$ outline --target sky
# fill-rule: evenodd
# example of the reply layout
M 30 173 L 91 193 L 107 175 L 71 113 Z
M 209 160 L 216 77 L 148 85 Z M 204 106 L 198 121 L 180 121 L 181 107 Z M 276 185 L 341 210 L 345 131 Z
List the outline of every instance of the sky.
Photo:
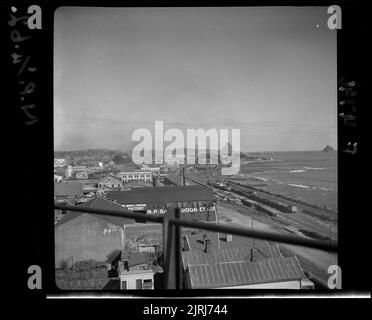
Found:
M 54 39 L 54 138 L 55 150 L 73 150 L 93 148 L 108 148 L 130 150 L 133 146 L 131 139 L 133 131 L 139 128 L 147 128 L 154 132 L 154 120 L 164 121 L 164 128 L 178 128 L 186 132 L 187 128 L 241 129 L 241 150 L 249 152 L 263 151 L 322 150 L 326 144 L 337 147 L 337 52 L 336 31 L 327 29 L 327 7 L 293 7 L 167 8 L 92 8 L 62 7 L 55 12 Z

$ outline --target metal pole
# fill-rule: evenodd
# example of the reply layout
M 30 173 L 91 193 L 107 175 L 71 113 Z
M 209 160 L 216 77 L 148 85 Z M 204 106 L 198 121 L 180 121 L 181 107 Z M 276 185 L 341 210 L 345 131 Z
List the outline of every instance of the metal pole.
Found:
M 154 216 L 146 214 L 146 211 L 144 210 L 133 212 L 128 210 L 123 207 L 123 210 L 105 210 L 86 207 L 76 206 L 66 206 L 62 205 L 54 204 L 54 209 L 58 209 L 68 211 L 82 212 L 89 213 L 93 213 L 99 215 L 122 217 L 134 219 L 140 219 L 148 221 L 152 221 L 156 223 L 163 223 L 163 216 Z
M 277 234 L 261 231 L 253 231 L 250 229 L 223 225 L 219 225 L 201 222 L 184 220 L 170 219 L 169 224 L 182 225 L 183 227 L 187 227 L 197 229 L 210 230 L 216 232 L 222 232 L 227 233 L 253 238 L 290 244 L 324 250 L 332 252 L 337 252 L 337 242 L 331 241 L 326 241 L 312 240 L 304 238 L 297 236 L 291 236 L 287 235 Z
M 175 220 L 180 221 L 180 208 L 170 208 L 167 212 L 164 218 L 164 230 L 163 239 L 164 243 L 165 263 L 165 289 L 181 289 L 182 277 L 182 273 L 181 252 L 182 248 L 181 241 L 181 231 L 180 233 L 181 225 L 176 225 L 170 224 L 170 220 Z
M 251 226 L 253 232 L 253 219 L 251 216 Z M 253 238 L 253 247 L 255 250 L 255 238 Z
M 172 235 L 171 231 L 172 227 L 169 223 L 169 219 L 171 218 L 173 214 L 173 209 L 172 211 L 169 207 L 164 215 L 163 226 L 163 253 L 164 257 L 163 261 L 164 267 L 164 275 L 165 273 L 164 282 L 164 286 L 165 288 L 169 288 L 169 281 L 170 281 L 169 277 L 171 277 L 170 271 L 170 249 L 172 241 Z
M 182 241 L 181 236 L 182 238 L 181 230 L 181 226 L 175 226 L 175 245 L 174 249 L 175 259 L 176 284 L 176 289 L 182 289 Z M 180 208 L 176 208 L 175 211 L 175 219 L 180 219 Z

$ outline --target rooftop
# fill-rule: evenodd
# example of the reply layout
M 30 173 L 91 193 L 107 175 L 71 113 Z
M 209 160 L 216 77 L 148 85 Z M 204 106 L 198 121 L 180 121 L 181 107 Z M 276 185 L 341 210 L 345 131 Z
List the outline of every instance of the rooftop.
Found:
M 149 273 L 150 274 L 154 274 L 155 272 L 151 269 L 146 269 L 142 270 L 128 270 L 130 271 L 125 270 L 121 271 L 120 276 L 123 275 L 140 274 L 145 274 Z
M 126 258 L 128 260 L 128 264 L 129 268 L 134 266 L 139 265 L 146 264 L 147 262 L 146 255 L 145 253 L 135 252 L 125 253 L 127 252 L 122 252 L 121 256 L 123 261 Z
M 256 250 L 255 259 L 266 258 L 278 258 L 282 257 L 281 253 L 277 244 L 270 244 L 264 240 L 259 240 L 241 236 L 231 235 L 231 241 L 226 241 L 226 233 L 208 232 L 197 232 L 194 234 L 186 234 L 187 241 L 191 251 L 204 252 L 205 246 L 203 240 L 203 236 L 205 233 L 205 239 L 210 240 L 208 245 L 208 249 L 211 253 L 213 250 L 224 249 L 253 248 L 257 249 Z
M 210 264 L 220 263 L 225 262 L 236 262 L 251 261 L 251 248 L 238 248 L 236 249 L 228 249 L 214 250 L 211 252 L 205 253 L 201 251 L 186 251 L 182 252 L 182 259 L 184 268 L 186 269 L 190 266 Z
M 189 274 L 192 288 L 210 288 L 247 285 L 268 283 L 299 280 L 304 279 L 305 276 L 296 258 L 278 258 L 274 259 L 267 259 L 256 262 L 246 262 L 242 261 L 226 262 L 189 266 Z
M 125 224 L 132 224 L 136 222 L 133 219 L 122 217 L 109 216 L 90 213 L 85 213 L 72 211 L 68 211 L 60 221 L 56 224 L 56 228 L 57 227 L 80 216 L 84 214 L 92 216 L 96 218 L 104 221 L 121 227 Z M 98 197 L 93 199 L 79 205 L 79 207 L 85 208 L 89 207 L 90 208 L 105 210 L 120 210 L 127 213 L 127 210 L 121 206 L 105 199 L 103 199 Z
M 109 199 L 114 200 L 121 204 L 151 203 L 170 203 L 183 202 L 206 201 L 213 201 L 215 198 L 213 191 L 207 188 L 200 186 L 164 186 L 160 187 L 147 187 L 137 188 L 127 191 L 113 191 L 108 193 Z
M 108 178 L 112 178 L 117 180 L 121 182 L 122 179 L 121 178 L 117 176 L 112 173 L 110 173 L 101 178 L 101 180 L 107 179 Z

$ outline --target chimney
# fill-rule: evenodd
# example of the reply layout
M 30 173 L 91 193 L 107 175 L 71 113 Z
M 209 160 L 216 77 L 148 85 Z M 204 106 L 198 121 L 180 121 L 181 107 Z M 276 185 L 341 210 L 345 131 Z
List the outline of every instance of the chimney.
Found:
M 207 253 L 208 253 L 209 242 L 210 244 L 211 240 L 210 239 L 206 239 L 204 242 L 205 246 L 204 252 Z
M 124 269 L 127 271 L 129 271 L 129 261 L 128 260 L 124 260 Z
M 232 234 L 226 234 L 226 242 L 231 242 L 232 240 Z
M 205 233 L 203 233 L 202 238 L 203 243 L 204 245 L 207 237 L 207 234 Z

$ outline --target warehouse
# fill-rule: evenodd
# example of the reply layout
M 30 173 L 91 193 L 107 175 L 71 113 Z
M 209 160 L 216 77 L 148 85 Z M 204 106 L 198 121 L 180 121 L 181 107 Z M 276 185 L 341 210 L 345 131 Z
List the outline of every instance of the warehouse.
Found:
M 172 186 L 150 187 L 137 188 L 127 191 L 114 191 L 108 192 L 108 199 L 132 211 L 141 211 L 145 210 L 148 214 L 165 214 L 168 208 L 173 208 L 177 207 L 181 209 L 181 216 L 197 220 L 212 221 L 216 221 L 215 210 L 215 203 L 216 199 L 213 191 L 205 187 L 192 185 L 193 186 Z

